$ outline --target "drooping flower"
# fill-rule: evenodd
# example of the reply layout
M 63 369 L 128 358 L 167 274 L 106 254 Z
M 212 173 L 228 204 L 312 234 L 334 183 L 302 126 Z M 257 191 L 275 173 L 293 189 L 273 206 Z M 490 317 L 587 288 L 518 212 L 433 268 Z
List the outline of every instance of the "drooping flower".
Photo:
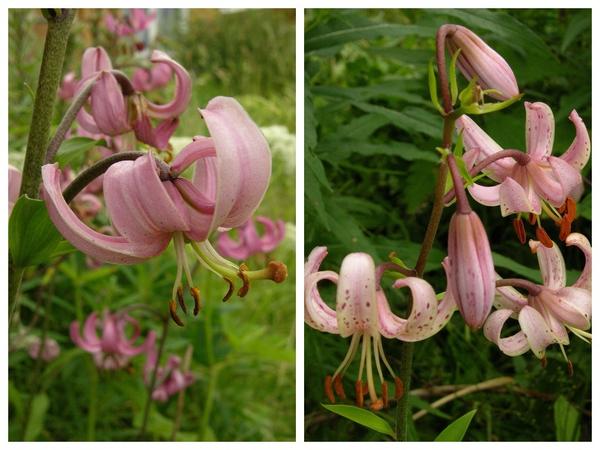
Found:
M 572 286 L 566 287 L 566 272 L 564 260 L 559 248 L 555 243 L 549 248 L 531 239 L 529 244 L 533 252 L 537 254 L 544 285 L 535 285 L 526 296 L 510 286 L 499 287 L 496 306 L 497 310 L 490 315 L 484 327 L 484 333 L 487 339 L 495 343 L 502 352 L 510 356 L 520 355 L 531 349 L 537 358 L 544 359 L 545 349 L 553 343 L 558 343 L 570 366 L 563 347 L 569 344 L 568 329 L 588 343 L 592 336 L 587 331 L 591 325 L 591 262 L 592 252 L 590 243 L 586 237 L 578 233 L 571 233 L 566 239 L 567 246 L 576 246 L 584 253 L 586 260 L 585 266 L 577 281 Z M 502 331 L 509 318 L 517 319 L 521 330 L 510 336 L 502 337 Z
M 250 218 L 247 222 L 237 228 L 239 237 L 238 243 L 232 239 L 226 231 L 220 233 L 217 239 L 217 248 L 222 255 L 239 260 L 245 260 L 255 254 L 264 254 L 273 251 L 285 237 L 285 222 L 282 220 L 273 221 L 266 217 L 257 215 L 255 219 Z M 255 220 L 264 226 L 264 234 L 259 237 L 254 221 Z
M 34 336 L 29 342 L 27 348 L 28 353 L 32 359 L 37 359 L 41 358 L 44 362 L 49 362 L 55 359 L 59 356 L 60 352 L 60 347 L 58 343 L 52 338 L 46 337 L 42 347 L 42 340 L 38 336 Z
M 15 204 L 19 197 L 20 188 L 22 179 L 22 175 L 20 171 L 15 167 L 9 164 L 8 169 L 8 195 L 9 215 L 10 215 Z
M 135 90 L 139 92 L 146 92 L 161 88 L 167 85 L 171 78 L 172 74 L 172 70 L 169 65 L 162 63 L 157 63 L 151 69 L 139 68 L 135 70 L 132 79 L 132 84 Z
M 506 61 L 477 35 L 466 27 L 452 24 L 442 26 L 446 33 L 446 45 L 451 54 L 455 54 L 459 49 L 460 53 L 457 60 L 457 65 L 462 74 L 470 80 L 477 76 L 477 84 L 492 97 L 499 100 L 507 100 L 519 95 L 519 90 L 516 79 L 512 70 Z
M 397 266 L 390 263 L 381 265 L 376 268 L 372 258 L 366 253 L 353 253 L 346 256 L 342 263 L 339 275 L 332 271 L 319 271 L 320 264 L 328 253 L 326 247 L 316 247 L 310 254 L 305 265 L 304 294 L 304 306 L 305 322 L 314 329 L 324 332 L 338 334 L 344 338 L 352 336 L 348 353 L 334 374 L 325 378 L 325 392 L 331 402 L 335 402 L 334 392 L 342 399 L 346 398 L 343 386 L 343 377 L 357 351 L 361 346 L 361 363 L 355 386 L 356 401 L 359 406 L 364 406 L 363 395 L 368 393 L 370 400 L 370 408 L 376 410 L 388 406 L 388 390 L 381 366 L 382 360 L 396 384 L 395 397 L 402 397 L 403 386 L 385 356 L 381 336 L 408 341 L 417 341 L 425 339 L 438 332 L 447 322 L 456 308 L 452 295 L 448 291 L 442 301 L 438 303 L 434 290 L 427 282 L 419 278 L 409 277 L 397 280 L 394 284 L 395 288 L 408 287 L 412 294 L 412 311 L 407 319 L 400 318 L 391 311 L 384 292 L 379 284 L 385 270 L 398 270 Z M 317 285 L 323 279 L 337 284 L 335 310 L 331 309 L 321 298 Z M 373 371 L 374 361 L 381 388 L 381 398 L 377 393 Z M 363 371 L 366 371 L 366 385 L 363 385 Z
M 78 219 L 63 198 L 59 183 L 60 171 L 54 163 L 42 167 L 44 195 L 50 218 L 63 236 L 81 251 L 100 261 L 121 264 L 132 264 L 144 261 L 163 252 L 172 239 L 175 247 L 178 268 L 170 308 L 175 322 L 181 324 L 175 313 L 177 300 L 185 312 L 181 279 L 184 272 L 195 303 L 195 315 L 200 309 L 199 291 L 193 284 L 184 247 L 187 240 L 200 263 L 223 278 L 229 286 L 225 299 L 230 297 L 237 281 L 243 282 L 237 295 L 246 296 L 251 280 L 267 278 L 281 283 L 288 274 L 284 264 L 272 260 L 264 270 L 251 271 L 244 265 L 238 266 L 220 256 L 208 242 L 209 234 L 220 227 L 236 227 L 246 222 L 260 203 L 267 188 L 271 170 L 271 158 L 268 145 L 259 129 L 236 100 L 225 97 L 216 97 L 201 112 L 211 134 L 210 138 L 199 136 L 179 153 L 170 166 L 161 162 L 160 168 L 151 152 L 133 161 L 121 161 L 112 165 L 104 175 L 103 186 L 106 208 L 117 236 L 104 235 L 88 227 Z M 179 176 L 195 162 L 194 182 Z
M 115 370 L 123 368 L 128 365 L 130 358 L 146 351 L 153 346 L 156 338 L 154 331 L 150 331 L 144 341 L 137 348 L 134 343 L 140 335 L 140 327 L 138 322 L 127 314 L 113 313 L 105 310 L 101 323 L 98 323 L 97 312 L 90 314 L 86 320 L 83 329 L 83 335 L 80 334 L 78 321 L 71 322 L 70 335 L 73 342 L 79 347 L 92 354 L 97 367 L 107 370 Z M 129 339 L 126 334 L 126 327 L 128 323 L 133 327 L 133 334 Z M 102 331 L 101 337 L 97 336 L 99 327 Z
M 583 184 L 580 172 L 586 164 L 590 155 L 590 139 L 585 125 L 574 109 L 568 117 L 575 126 L 576 135 L 570 147 L 559 157 L 552 156 L 554 133 L 554 118 L 551 110 L 545 103 L 525 103 L 527 119 L 526 140 L 526 153 L 529 157 L 527 164 L 521 164 L 509 158 L 500 159 L 487 166 L 484 173 L 498 184 L 491 186 L 473 184 L 467 187 L 473 198 L 481 204 L 489 206 L 500 206 L 502 215 L 529 213 L 538 216 L 544 211 L 557 222 L 565 225 L 561 231 L 562 238 L 569 234 L 570 224 L 574 217 L 574 211 L 568 211 L 562 218 L 558 208 L 565 209 L 568 199 L 577 200 L 583 192 Z M 503 149 L 466 115 L 457 120 L 457 129 L 462 132 L 466 151 L 464 158 L 469 168 Z M 543 230 L 538 219 L 538 230 Z M 544 238 L 543 242 L 549 244 L 549 240 Z M 538 231 L 538 238 L 543 239 Z
M 191 371 L 184 372 L 180 369 L 181 359 L 175 355 L 170 355 L 164 367 L 158 367 L 154 387 L 152 394 L 152 399 L 161 402 L 165 402 L 173 395 L 185 389 L 196 381 L 196 378 Z M 157 361 L 157 350 L 153 347 L 148 351 L 144 374 L 144 381 L 149 385 L 151 381 L 152 375 L 151 375 Z
M 453 297 L 464 320 L 471 328 L 480 328 L 484 323 L 490 312 L 494 298 L 495 286 L 495 274 L 490 245 L 485 229 L 478 215 L 472 211 L 466 213 L 456 212 L 452 217 L 450 222 L 448 240 L 448 285 Z
M 117 19 L 111 13 L 107 13 L 104 17 L 105 25 L 110 32 L 120 37 L 131 35 L 144 30 L 148 27 L 150 23 L 156 19 L 156 12 L 149 14 L 143 9 L 131 9 L 126 17 L 122 20 Z
M 71 72 L 66 73 L 63 78 L 60 85 L 58 93 L 59 97 L 64 101 L 68 101 L 75 95 L 78 85 L 78 81 L 74 72 L 70 71 Z

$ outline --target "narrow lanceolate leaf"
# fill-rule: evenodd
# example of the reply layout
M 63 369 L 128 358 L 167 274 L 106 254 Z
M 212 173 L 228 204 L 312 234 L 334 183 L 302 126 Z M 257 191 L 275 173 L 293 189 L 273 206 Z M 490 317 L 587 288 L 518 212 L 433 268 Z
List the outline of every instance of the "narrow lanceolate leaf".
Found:
M 322 404 L 322 406 L 332 412 L 377 432 L 388 435 L 394 439 L 395 435 L 390 424 L 385 420 L 371 411 L 351 405 L 334 405 Z
M 430 60 L 428 67 L 428 79 L 430 95 L 431 100 L 433 104 L 440 113 L 445 113 L 439 101 L 438 97 L 437 86 L 437 82 L 434 69 L 433 60 Z
M 471 421 L 477 410 L 473 410 L 462 416 L 454 421 L 445 428 L 435 439 L 435 441 L 442 442 L 455 442 L 462 441 Z
M 26 196 L 22 196 L 15 205 L 9 220 L 9 250 L 14 264 L 19 267 L 25 267 L 38 264 L 49 260 L 62 238 L 49 218 L 45 204 L 42 200 L 32 199 Z
M 554 417 L 556 436 L 556 441 L 578 441 L 580 434 L 580 415 L 578 411 L 574 406 L 570 404 L 564 396 L 559 396 L 554 404 Z

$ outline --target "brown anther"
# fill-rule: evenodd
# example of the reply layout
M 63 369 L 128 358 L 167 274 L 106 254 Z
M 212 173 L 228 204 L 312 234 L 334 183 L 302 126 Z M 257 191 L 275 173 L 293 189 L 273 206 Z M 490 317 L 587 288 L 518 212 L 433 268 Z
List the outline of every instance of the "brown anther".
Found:
M 344 400 L 346 399 L 346 395 L 344 390 L 342 381 L 342 377 L 338 374 L 333 379 L 333 386 L 336 394 L 340 399 Z
M 574 374 L 574 369 L 573 364 L 571 360 L 567 360 L 567 365 L 568 373 L 569 377 L 572 377 Z
M 177 289 L 177 300 L 179 304 L 179 305 L 185 314 L 187 314 L 187 307 L 186 307 L 183 295 L 183 291 L 181 286 L 180 285 Z
M 395 394 L 394 399 L 398 400 L 403 397 L 404 391 L 404 386 L 402 381 L 399 377 L 395 377 L 394 381 L 395 383 Z
M 231 280 L 227 279 L 228 278 L 223 278 L 226 283 L 228 283 L 228 290 L 224 297 L 222 301 L 225 302 L 232 296 L 234 290 L 234 286 Z
M 200 291 L 197 287 L 193 287 L 189 289 L 194 300 L 194 309 L 193 313 L 196 317 L 200 311 L 201 307 Z
M 544 370 L 547 366 L 547 360 L 546 356 L 543 356 L 540 360 L 541 366 Z
M 561 221 L 560 225 L 559 238 L 560 240 L 565 241 L 567 237 L 568 237 L 571 231 L 571 223 L 568 219 L 567 216 L 564 216 Z
M 324 387 L 325 393 L 331 403 L 335 403 L 335 399 L 332 387 L 332 377 L 328 374 L 325 378 Z
M 386 408 L 389 406 L 388 395 L 388 389 L 387 382 L 384 380 L 382 383 L 382 393 L 383 407 Z
M 565 200 L 565 202 L 562 205 L 557 208 L 558 213 L 562 215 L 566 210 L 567 205 Z
M 362 385 L 362 390 L 363 396 L 367 394 L 368 394 L 369 390 L 368 389 L 368 384 L 366 380 Z
M 571 223 L 575 220 L 576 214 L 576 203 L 573 198 L 569 197 L 568 197 L 565 202 L 566 206 L 566 214 L 565 216 L 567 220 Z
M 362 384 L 361 380 L 357 380 L 355 383 L 355 388 L 356 404 L 359 408 L 364 406 L 364 402 Z
M 271 279 L 276 283 L 281 283 L 286 279 L 288 274 L 287 267 L 285 264 L 279 261 L 271 261 L 268 263 L 268 267 L 271 272 Z
M 529 222 L 531 225 L 535 225 L 537 222 L 537 215 L 533 213 L 529 213 L 529 217 L 528 218 Z
M 184 324 L 179 317 L 176 310 L 177 308 L 177 303 L 173 299 L 169 301 L 169 309 L 172 320 L 179 326 L 183 327 L 185 325 Z
M 373 402 L 371 402 L 370 406 L 369 406 L 371 410 L 376 411 L 383 409 L 384 405 L 384 403 L 382 399 L 378 398 Z
M 544 246 L 548 248 L 552 248 L 553 244 L 552 240 L 550 238 L 546 232 L 542 227 L 538 226 L 536 229 L 536 237 Z
M 242 263 L 239 267 L 238 276 L 242 281 L 243 283 L 242 287 L 239 289 L 237 295 L 240 297 L 244 297 L 248 293 L 250 286 L 250 282 L 248 277 L 246 273 L 247 270 L 248 272 L 248 268 L 246 264 Z
M 524 225 L 522 220 L 519 216 L 513 220 L 513 226 L 519 240 L 520 244 L 525 244 L 526 240 L 526 234 Z

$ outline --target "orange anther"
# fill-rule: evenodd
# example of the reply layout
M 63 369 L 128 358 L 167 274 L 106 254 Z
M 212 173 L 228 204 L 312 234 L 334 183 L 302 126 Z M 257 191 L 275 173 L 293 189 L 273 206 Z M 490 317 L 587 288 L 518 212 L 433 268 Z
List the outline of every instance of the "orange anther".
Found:
M 346 399 L 346 395 L 344 390 L 342 381 L 342 377 L 338 374 L 333 379 L 333 384 L 335 392 L 340 399 L 344 400 Z
M 201 308 L 200 290 L 196 287 L 193 287 L 189 289 L 194 300 L 194 310 L 193 312 L 194 316 L 197 316 Z
M 569 377 L 572 377 L 574 374 L 574 369 L 573 364 L 571 360 L 567 360 L 567 364 L 568 372 Z
M 546 232 L 543 228 L 538 226 L 536 229 L 536 237 L 544 246 L 548 248 L 552 248 L 553 244 L 552 240 L 550 238 Z
M 537 215 L 533 213 L 529 213 L 529 222 L 531 225 L 535 225 L 537 222 Z
M 513 227 L 521 244 L 525 244 L 526 240 L 526 234 L 524 225 L 522 220 L 519 216 L 513 220 Z
M 227 279 L 228 278 L 223 278 L 228 285 L 228 290 L 224 297 L 222 301 L 225 302 L 232 296 L 234 290 L 234 286 L 231 280 Z
M 547 360 L 546 356 L 543 356 L 540 360 L 541 365 L 544 370 L 547 366 Z
M 566 203 L 566 214 L 565 216 L 567 220 L 571 223 L 573 222 L 576 216 L 576 203 L 573 198 L 569 197 L 568 197 L 565 203 Z
M 569 235 L 571 231 L 571 223 L 568 219 L 567 216 L 564 216 L 561 221 L 560 226 L 559 239 L 563 241 L 567 240 L 566 239 Z
M 376 411 L 383 409 L 384 405 L 384 404 L 383 400 L 378 398 L 373 402 L 371 402 L 370 407 L 371 410 Z
M 287 267 L 285 264 L 279 261 L 271 261 L 268 263 L 268 267 L 271 272 L 271 279 L 276 283 L 281 283 L 286 279 L 288 274 Z
M 185 314 L 187 314 L 187 310 L 184 299 L 183 295 L 183 291 L 181 286 L 180 285 L 177 289 L 177 300 L 181 308 Z
M 331 403 L 335 403 L 335 399 L 332 387 L 332 378 L 330 375 L 326 375 L 324 385 L 325 393 Z
M 395 399 L 398 400 L 402 397 L 404 392 L 404 388 L 402 380 L 398 377 L 395 377 L 394 381 L 395 383 Z
M 363 408 L 364 404 L 363 393 L 362 384 L 361 380 L 357 380 L 355 383 L 355 387 L 356 405 Z
M 183 327 L 184 325 L 183 323 L 177 314 L 176 310 L 177 308 L 177 303 L 173 299 L 169 301 L 169 309 L 172 320 L 179 326 Z
M 248 269 L 247 265 L 242 263 L 239 268 L 238 275 L 241 279 L 243 283 L 242 287 L 238 290 L 238 293 L 237 293 L 239 297 L 243 297 L 248 293 L 250 286 L 250 282 L 246 272 Z

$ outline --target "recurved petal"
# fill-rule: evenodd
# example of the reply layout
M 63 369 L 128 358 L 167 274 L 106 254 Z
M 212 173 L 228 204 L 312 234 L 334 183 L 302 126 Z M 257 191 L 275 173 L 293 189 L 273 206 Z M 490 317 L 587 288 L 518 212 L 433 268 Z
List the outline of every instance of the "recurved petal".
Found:
M 507 320 L 511 317 L 513 311 L 509 309 L 499 309 L 490 314 L 484 326 L 483 331 L 486 338 L 497 345 L 502 352 L 509 356 L 517 356 L 523 354 L 530 348 L 526 337 L 523 331 L 520 331 L 508 337 L 501 338 L 502 329 Z
M 549 163 L 555 177 L 559 182 L 562 187 L 564 197 L 570 197 L 578 199 L 583 191 L 583 180 L 579 170 L 574 168 L 564 160 L 556 157 L 549 157 Z
M 271 154 L 267 143 L 259 128 L 235 99 L 226 97 L 216 97 L 210 101 L 205 109 L 201 111 L 216 148 L 217 194 L 211 229 L 222 227 L 237 227 L 249 219 L 260 203 L 267 189 L 271 171 Z
M 237 242 L 232 239 L 227 232 L 221 232 L 217 239 L 217 246 L 218 250 L 223 256 L 239 260 L 245 260 L 249 257 L 249 253 L 243 241 Z
M 102 328 L 101 348 L 103 352 L 108 353 L 119 353 L 119 342 L 121 337 L 119 331 L 118 324 L 115 316 L 105 311 L 103 319 Z
M 81 78 L 85 79 L 97 72 L 103 70 L 110 71 L 113 67 L 109 56 L 103 47 L 90 47 L 85 50 L 82 57 Z
M 56 164 L 49 164 L 42 167 L 42 172 L 44 196 L 49 215 L 51 219 L 61 234 L 72 244 L 81 251 L 100 261 L 124 264 L 131 264 L 143 261 L 159 254 L 165 249 L 169 241 L 169 236 L 165 239 L 156 239 L 149 242 L 137 243 L 131 242 L 122 236 L 110 236 L 99 233 L 93 230 L 86 225 L 77 217 L 63 198 L 60 186 L 60 172 Z
M 309 255 L 306 262 L 304 266 L 304 276 L 306 277 L 310 274 L 318 271 L 322 262 L 328 254 L 327 247 L 323 246 L 319 246 L 314 248 Z
M 560 158 L 569 164 L 574 168 L 580 171 L 583 169 L 590 157 L 590 138 L 586 127 L 583 121 L 574 109 L 570 114 L 569 118 L 576 128 L 576 135 L 571 145 Z
M 267 253 L 273 251 L 285 237 L 285 222 L 282 220 L 276 220 L 275 222 L 265 217 L 257 216 L 255 220 L 263 225 L 265 230 L 263 235 L 260 240 L 261 244 L 262 252 Z
M 331 271 L 313 272 L 305 278 L 304 293 L 304 304 L 305 322 L 311 327 L 323 332 L 339 334 L 338 323 L 335 311 L 330 308 L 323 300 L 320 295 L 318 290 L 317 283 L 322 280 L 328 280 L 338 284 L 338 274 Z
M 553 242 L 553 246 L 549 248 L 543 245 L 538 241 L 530 239 L 529 244 L 532 252 L 537 254 L 538 262 L 539 264 L 544 286 L 552 290 L 556 290 L 565 287 L 566 283 L 566 270 L 564 260 L 561 252 L 557 244 Z
M 166 119 L 161 122 L 154 128 L 148 116 L 144 114 L 134 122 L 133 127 L 136 137 L 140 141 L 152 146 L 160 150 L 165 150 L 168 146 L 170 138 L 177 128 L 179 124 L 178 118 Z
M 468 185 L 468 190 L 472 197 L 479 203 L 486 206 L 496 206 L 500 205 L 500 184 L 493 186 L 485 186 L 475 183 L 469 186 Z
M 437 315 L 437 301 L 435 292 L 429 283 L 419 278 L 413 277 L 406 277 L 408 278 L 398 279 L 393 285 L 394 288 L 408 287 L 411 291 L 412 301 L 412 308 L 407 320 L 405 332 L 405 336 L 398 336 L 400 339 L 407 340 L 402 338 L 418 337 L 419 334 L 430 329 Z
M 172 59 L 165 53 L 155 49 L 151 58 L 151 62 L 156 63 L 160 63 L 168 65 L 173 71 L 176 81 L 176 85 L 174 98 L 169 102 L 163 105 L 158 105 L 149 101 L 147 102 L 148 114 L 153 117 L 161 119 L 167 119 L 174 118 L 182 114 L 187 107 L 191 98 L 191 79 L 187 71 L 178 63 Z
M 216 155 L 215 146 L 211 138 L 204 137 L 197 137 L 189 144 L 184 147 L 177 155 L 171 164 L 171 173 L 174 175 L 178 175 L 184 171 L 190 166 L 201 159 L 208 157 L 215 157 Z
M 527 152 L 533 160 L 540 160 L 551 155 L 554 141 L 554 130 L 555 126 L 553 114 L 549 106 L 541 102 L 531 103 L 526 101 L 524 104 L 526 111 L 526 130 Z
M 572 285 L 575 287 L 579 287 L 587 290 L 591 292 L 592 282 L 592 250 L 590 242 L 583 234 L 577 233 L 571 233 L 566 239 L 566 245 L 570 246 L 574 245 L 580 249 L 585 255 L 585 265 L 577 281 Z
M 525 306 L 519 314 L 519 323 L 533 353 L 540 359 L 544 356 L 546 347 L 556 342 L 556 339 L 542 316 L 537 310 L 530 306 Z
M 591 295 L 590 291 L 580 288 L 574 287 L 566 287 L 554 292 L 545 290 L 538 296 L 546 307 L 562 322 L 566 324 L 582 330 L 587 330 L 591 326 L 590 322 L 591 316 Z
M 501 213 L 503 217 L 514 213 L 525 212 L 530 212 L 536 214 L 540 214 L 541 210 L 541 204 L 535 195 L 529 195 L 521 185 L 511 177 L 507 177 L 500 185 L 499 190 Z
M 96 352 L 101 350 L 100 341 L 97 336 L 95 331 L 96 317 L 95 312 L 86 319 L 84 326 L 84 334 L 83 339 L 80 335 L 79 328 L 79 324 L 77 321 L 73 321 L 70 326 L 70 336 L 72 341 L 79 347 L 88 352 Z
M 528 304 L 527 298 L 516 289 L 511 286 L 504 286 L 496 288 L 495 305 L 497 309 L 509 309 L 514 312 L 518 312 L 522 307 Z M 496 279 L 500 280 L 502 279 L 496 272 Z
M 560 173 L 557 174 L 549 162 L 539 162 L 531 161 L 526 167 L 529 178 L 535 187 L 535 191 L 541 198 L 546 200 L 553 205 L 557 207 L 563 204 L 566 199 L 567 193 L 563 188 L 560 178 Z M 574 171 L 567 163 L 563 165 Z M 557 168 L 560 165 L 556 164 Z M 569 181 L 569 186 L 572 184 Z
M 128 114 L 126 102 L 119 84 L 113 75 L 109 72 L 103 71 L 92 88 L 90 99 L 93 118 L 99 130 L 104 134 L 111 136 L 123 134 L 131 129 L 128 120 Z

